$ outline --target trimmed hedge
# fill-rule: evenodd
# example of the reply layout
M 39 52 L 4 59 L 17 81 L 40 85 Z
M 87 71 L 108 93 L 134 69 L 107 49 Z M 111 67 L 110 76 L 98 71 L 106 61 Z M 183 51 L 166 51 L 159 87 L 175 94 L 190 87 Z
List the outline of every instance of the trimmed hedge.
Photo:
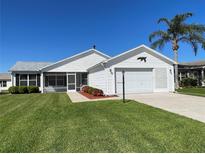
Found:
M 18 94 L 19 93 L 19 89 L 18 86 L 13 86 L 8 89 L 9 91 L 9 93 L 14 94 Z
M 39 87 L 35 86 L 13 86 L 9 88 L 9 93 L 14 94 L 19 94 L 34 93 L 39 93 L 40 91 L 39 92 Z
M 196 87 L 197 85 L 197 80 L 195 79 L 189 78 L 185 78 L 180 82 L 180 86 L 183 87 Z
M 26 86 L 19 86 L 18 89 L 19 94 L 23 94 L 28 93 L 28 90 Z
M 29 93 L 39 93 L 39 87 L 33 86 L 28 86 L 27 88 Z
M 84 86 L 82 89 L 83 92 L 90 94 L 94 96 L 103 96 L 104 94 L 102 90 L 100 89 L 95 88 L 88 86 Z

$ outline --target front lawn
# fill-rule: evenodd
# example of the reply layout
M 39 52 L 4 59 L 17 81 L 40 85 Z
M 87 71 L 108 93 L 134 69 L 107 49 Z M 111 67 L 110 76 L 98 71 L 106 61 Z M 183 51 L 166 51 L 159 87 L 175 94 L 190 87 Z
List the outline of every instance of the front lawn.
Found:
M 66 94 L 62 93 L 54 94 L 36 94 L 14 95 L 0 95 L 0 152 L 205 152 L 205 124 L 197 121 L 193 120 L 174 114 L 139 103 L 132 101 L 125 103 L 125 104 L 118 100 L 112 101 L 87 102 L 72 104 Z
M 183 89 L 178 89 L 177 92 L 184 94 L 192 95 L 197 96 L 201 96 L 205 97 L 205 88 L 181 88 Z

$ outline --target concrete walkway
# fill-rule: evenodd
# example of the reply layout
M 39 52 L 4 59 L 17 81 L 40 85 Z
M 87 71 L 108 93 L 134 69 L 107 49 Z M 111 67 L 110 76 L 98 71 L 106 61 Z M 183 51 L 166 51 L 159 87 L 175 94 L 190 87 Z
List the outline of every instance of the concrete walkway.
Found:
M 194 119 L 205 123 L 205 97 L 201 97 L 195 96 L 186 95 L 171 93 L 151 93 L 149 94 L 130 94 L 126 95 L 126 99 L 132 99 L 145 104 L 165 110 L 175 113 Z
M 69 97 L 73 103 L 78 102 L 83 102 L 88 101 L 90 100 L 79 93 L 77 92 L 69 92 L 67 93 Z
M 92 101 L 98 101 L 107 100 L 111 100 L 122 99 L 119 97 L 111 97 L 107 98 L 93 99 L 89 99 L 86 97 L 77 92 L 69 92 L 67 93 L 69 97 L 73 103 L 81 102 Z

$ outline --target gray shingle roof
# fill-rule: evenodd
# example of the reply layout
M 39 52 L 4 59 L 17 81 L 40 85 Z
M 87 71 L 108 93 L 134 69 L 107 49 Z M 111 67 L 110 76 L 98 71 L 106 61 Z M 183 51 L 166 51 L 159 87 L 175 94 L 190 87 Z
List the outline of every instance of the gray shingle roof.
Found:
M 205 60 L 201 60 L 201 61 L 188 62 L 180 63 L 179 65 L 192 66 L 205 66 Z
M 52 64 L 52 62 L 24 62 L 21 61 L 17 62 L 11 69 L 10 67 L 10 71 L 38 71 L 42 68 L 48 65 Z
M 11 80 L 11 74 L 9 73 L 0 73 L 0 80 Z

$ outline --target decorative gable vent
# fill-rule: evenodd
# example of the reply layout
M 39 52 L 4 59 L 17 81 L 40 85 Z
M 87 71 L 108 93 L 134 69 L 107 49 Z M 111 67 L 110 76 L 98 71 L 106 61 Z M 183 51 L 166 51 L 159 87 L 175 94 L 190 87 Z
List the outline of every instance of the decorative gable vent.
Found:
M 139 57 L 136 59 L 142 61 L 146 62 L 147 58 L 148 57 Z

